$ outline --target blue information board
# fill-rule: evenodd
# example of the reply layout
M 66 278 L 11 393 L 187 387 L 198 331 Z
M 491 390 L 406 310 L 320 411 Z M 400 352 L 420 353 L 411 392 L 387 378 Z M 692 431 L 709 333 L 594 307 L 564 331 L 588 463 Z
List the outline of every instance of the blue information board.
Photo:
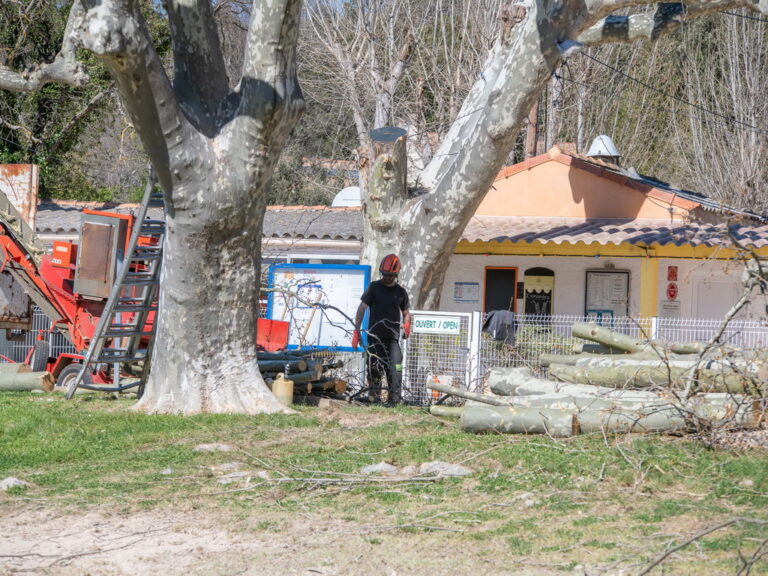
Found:
M 268 283 L 270 291 L 268 295 L 267 315 L 270 319 L 290 322 L 288 348 L 309 347 L 331 348 L 348 351 L 352 350 L 351 339 L 354 328 L 354 318 L 362 295 L 370 281 L 370 266 L 365 265 L 305 264 L 274 264 L 269 267 Z

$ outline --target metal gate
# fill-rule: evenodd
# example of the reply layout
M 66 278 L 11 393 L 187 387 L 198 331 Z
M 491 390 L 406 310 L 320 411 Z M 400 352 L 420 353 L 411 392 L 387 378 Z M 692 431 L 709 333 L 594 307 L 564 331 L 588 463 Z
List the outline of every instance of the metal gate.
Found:
M 412 335 L 405 341 L 403 367 L 403 399 L 406 403 L 423 405 L 430 404 L 438 395 L 426 387 L 427 383 L 435 381 L 464 388 L 472 387 L 473 377 L 476 371 L 474 365 L 478 356 L 474 346 L 473 333 L 477 333 L 477 327 L 473 327 L 473 315 L 469 313 L 427 312 L 413 311 L 412 316 Z

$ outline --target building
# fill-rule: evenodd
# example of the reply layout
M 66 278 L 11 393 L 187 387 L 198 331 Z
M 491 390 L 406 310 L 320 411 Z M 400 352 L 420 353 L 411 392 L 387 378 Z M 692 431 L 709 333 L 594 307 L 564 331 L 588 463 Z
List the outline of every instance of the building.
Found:
M 547 153 L 503 169 L 464 232 L 450 264 L 442 296 L 442 309 L 460 311 L 507 309 L 525 313 L 583 315 L 599 318 L 607 316 L 720 318 L 740 296 L 743 264 L 735 259 L 738 253 L 729 237 L 763 257 L 768 256 L 768 223 L 754 215 L 726 208 L 698 194 L 674 188 L 598 158 L 580 156 L 555 147 Z M 745 314 L 765 316 L 765 299 L 755 299 Z

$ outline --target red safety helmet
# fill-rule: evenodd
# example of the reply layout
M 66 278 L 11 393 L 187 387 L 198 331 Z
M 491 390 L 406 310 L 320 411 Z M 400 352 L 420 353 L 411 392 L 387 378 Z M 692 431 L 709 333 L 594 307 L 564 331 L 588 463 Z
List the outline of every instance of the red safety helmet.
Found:
M 379 271 L 383 274 L 390 274 L 395 275 L 399 274 L 401 267 L 401 262 L 397 255 L 393 254 L 387 254 L 382 260 L 379 267 Z

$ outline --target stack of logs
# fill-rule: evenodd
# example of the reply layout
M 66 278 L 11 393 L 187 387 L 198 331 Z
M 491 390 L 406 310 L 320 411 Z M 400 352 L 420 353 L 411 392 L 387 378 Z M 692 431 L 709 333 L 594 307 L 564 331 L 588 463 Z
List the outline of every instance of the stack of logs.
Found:
M 310 395 L 336 398 L 344 395 L 347 388 L 347 382 L 328 373 L 343 366 L 343 361 L 333 361 L 333 354 L 325 350 L 305 349 L 307 350 L 289 350 L 278 352 L 259 352 L 257 356 L 259 368 L 266 383 L 271 388 L 273 382 L 281 376 L 293 382 L 294 396 L 305 396 Z
M 492 368 L 486 384 L 491 394 L 472 393 L 441 384 L 428 384 L 432 389 L 469 400 L 463 408 L 433 406 L 430 411 L 436 415 L 460 417 L 462 428 L 469 432 L 538 433 L 559 437 L 591 432 L 678 432 L 723 426 L 746 428 L 759 427 L 765 415 L 765 398 L 768 391 L 768 354 L 729 348 L 706 351 L 703 344 L 662 343 L 639 340 L 592 324 L 578 323 L 573 326 L 573 336 L 593 341 L 597 345 L 585 345 L 572 356 L 542 354 L 541 364 L 549 369 L 549 379 L 536 378 L 528 368 Z

